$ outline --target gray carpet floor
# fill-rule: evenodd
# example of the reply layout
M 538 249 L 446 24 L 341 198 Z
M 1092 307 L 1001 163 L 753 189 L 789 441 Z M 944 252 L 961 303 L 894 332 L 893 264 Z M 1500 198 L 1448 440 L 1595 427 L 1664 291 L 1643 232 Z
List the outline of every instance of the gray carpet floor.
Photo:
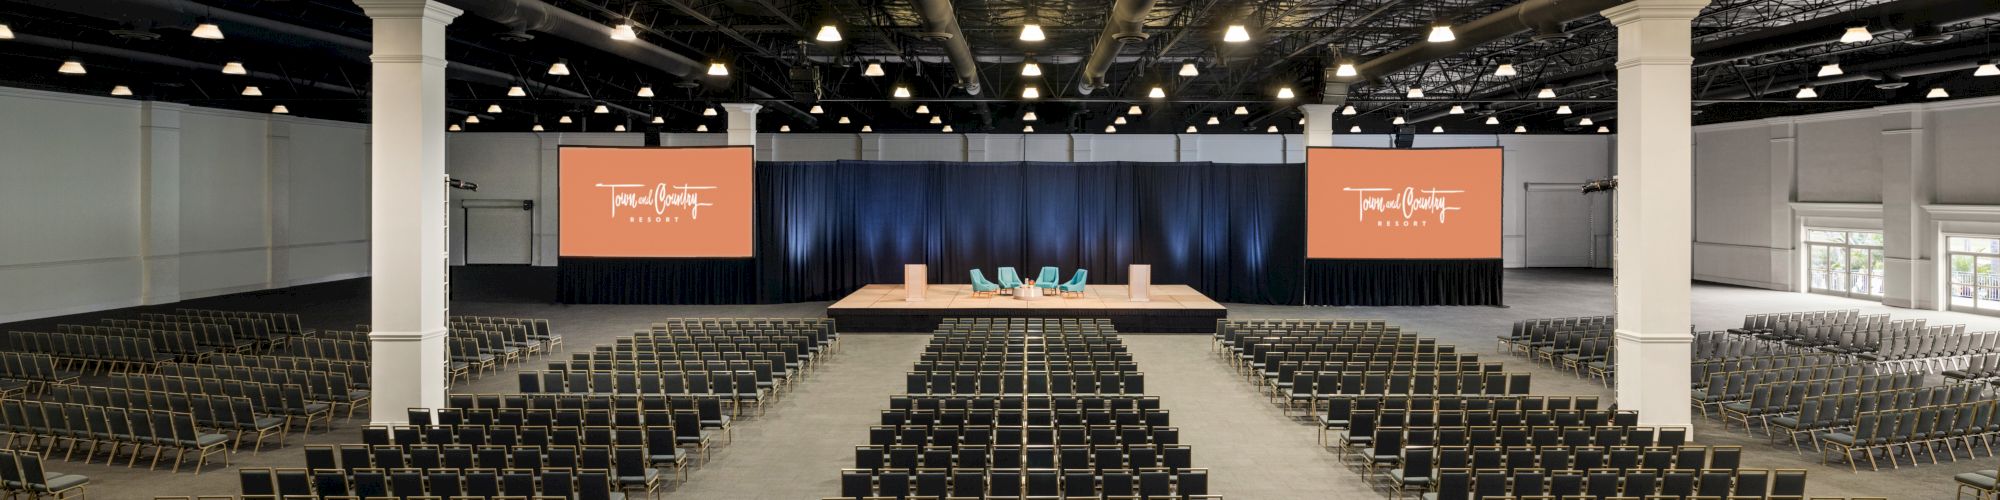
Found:
M 1131 333 L 1124 338 L 1148 379 L 1148 387 L 1172 412 L 1197 466 L 1211 469 L 1213 491 L 1235 499 L 1341 498 L 1384 499 L 1387 490 L 1342 465 L 1314 442 L 1314 427 L 1285 416 L 1211 351 L 1207 336 Z M 737 425 L 733 441 L 717 449 L 711 462 L 691 471 L 688 483 L 667 487 L 666 498 L 811 500 L 836 493 L 839 468 L 851 465 L 853 446 L 866 442 L 866 428 L 901 386 L 901 377 L 928 338 L 923 335 L 850 335 L 842 351 L 760 416 Z M 1510 270 L 1507 274 L 1507 307 L 1293 307 L 1229 304 L 1231 318 L 1382 318 L 1506 362 L 1510 370 L 1534 371 L 1535 394 L 1611 396 L 1604 387 L 1497 352 L 1492 338 L 1520 318 L 1608 314 L 1613 306 L 1608 272 L 1583 270 Z M 454 314 L 549 317 L 574 349 L 594 345 L 667 317 L 797 317 L 822 315 L 825 302 L 763 306 L 591 306 L 548 303 L 550 277 L 541 270 L 474 268 L 454 276 Z M 1952 496 L 1951 474 L 2000 466 L 2000 461 L 1988 456 L 1912 464 L 1905 458 L 1896 470 L 1850 473 L 1845 465 L 1823 466 L 1809 448 L 1804 456 L 1708 420 L 1697 422 L 1696 435 L 1703 444 L 1743 444 L 1746 467 L 1810 470 L 1809 494 L 1821 496 L 1881 496 L 1896 499 L 1944 499 Z M 90 498 L 138 499 L 161 495 L 224 495 L 238 492 L 233 467 L 296 467 L 304 464 L 299 444 L 359 442 L 359 420 L 338 422 L 332 432 L 293 437 L 285 448 L 232 456 L 232 467 L 212 467 L 201 474 L 156 472 L 95 463 L 52 461 L 50 470 L 91 476 Z M 1706 330 L 1739 326 L 1744 314 L 1852 308 L 1899 318 L 1929 318 L 1932 324 L 1966 324 L 1974 331 L 2000 330 L 2000 318 L 1891 308 L 1858 300 L 1697 283 L 1694 299 L 1695 327 Z M 366 282 L 357 280 L 205 299 L 167 306 L 297 311 L 311 328 L 337 328 L 366 321 Z M 102 317 L 125 317 L 160 306 L 0 325 L 0 330 L 39 330 L 57 323 L 93 322 Z M 515 380 L 511 370 L 454 388 L 455 392 L 506 392 Z M 538 367 L 539 359 L 516 368 Z

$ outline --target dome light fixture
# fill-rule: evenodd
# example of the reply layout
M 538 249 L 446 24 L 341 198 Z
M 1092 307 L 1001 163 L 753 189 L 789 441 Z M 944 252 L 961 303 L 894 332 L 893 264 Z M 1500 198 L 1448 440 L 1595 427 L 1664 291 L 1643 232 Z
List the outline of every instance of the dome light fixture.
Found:
M 1494 76 L 1509 77 L 1518 75 L 1518 73 L 1514 65 L 1510 62 L 1500 62 L 1497 66 L 1494 72 Z
M 1460 105 L 1454 105 L 1449 109 L 1448 114 L 1454 115 L 1458 115 L 1465 114 L 1465 109 Z
M 563 76 L 570 75 L 571 73 L 570 69 L 566 63 L 566 59 L 560 59 L 551 65 L 547 71 L 547 74 L 552 75 Z
M 872 126 L 864 125 L 860 130 L 860 132 L 869 133 L 873 132 Z
M 1545 85 L 1537 94 L 1537 98 L 1546 99 L 1551 99 L 1556 97 L 1556 91 L 1551 87 Z
M 954 131 L 953 127 L 950 125 L 944 125 L 941 130 L 941 132 L 950 133 Z
M 1431 132 L 1434 133 L 1443 133 L 1445 132 L 1444 128 L 1440 125 L 1441 126 L 1434 126 Z
M 498 114 L 503 112 L 501 106 L 497 104 L 491 104 L 487 107 L 486 111 L 489 113 L 494 113 Z
M 276 105 L 272 108 L 271 113 L 276 114 L 289 114 L 289 109 L 285 105 L 279 104 L 281 105 Z
M 1154 85 L 1149 92 L 1148 97 L 1154 99 L 1162 99 L 1166 97 L 1166 93 L 1162 86 Z
M 468 124 L 475 124 L 482 123 L 478 116 L 474 115 L 468 115 L 464 121 L 464 122 Z
M 624 132 L 628 130 L 625 125 L 620 124 L 614 127 L 614 132 Z
M 1599 126 L 1596 130 L 1597 133 L 1609 133 L 1610 129 L 1605 126 Z
M 1336 76 L 1341 77 L 1351 77 L 1358 76 L 1358 72 L 1356 67 L 1351 60 L 1343 60 L 1337 64 Z
M 517 85 L 515 86 L 511 86 L 507 92 L 508 97 L 523 97 L 528 96 L 524 88 Z
M 1269 133 L 1277 133 L 1280 131 L 1276 125 L 1272 125 L 1267 127 L 1266 132 Z
M 1391 122 L 1392 125 L 1403 125 L 1407 123 L 1405 116 L 1399 115 L 1393 118 Z
M 1019 39 L 1023 41 L 1042 41 L 1046 39 L 1045 35 L 1039 24 L 1033 23 L 1023 24 Z
M 782 133 L 790 132 L 791 128 L 787 125 L 781 125 L 778 131 Z M 621 128 L 622 131 L 622 125 Z
M 202 22 L 195 27 L 191 32 L 191 36 L 201 39 L 214 40 L 220 40 L 224 39 L 224 35 L 219 26 L 211 22 Z
M 10 40 L 16 38 L 10 27 L 6 24 L 0 22 L 0 40 Z
M 1488 125 L 1499 125 L 1500 121 L 1498 120 L 1497 116 L 1489 116 L 1484 123 Z
M 1113 124 L 1121 125 L 1129 123 L 1124 116 L 1119 116 L 1114 119 Z
M 704 108 L 702 115 L 710 117 L 717 116 L 719 115 L 715 107 L 712 106 Z
M 613 27 L 610 33 L 610 38 L 619 41 L 633 41 L 639 38 L 634 28 L 628 23 L 622 23 Z
M 1581 126 L 1590 126 L 1595 124 L 1591 118 L 1587 117 L 1584 117 L 1579 120 L 1578 125 Z
M 709 132 L 709 128 L 704 124 L 700 124 L 696 129 L 697 132 Z
M 664 124 L 665 122 L 664 117 L 656 115 L 651 118 L 650 123 L 653 124 Z
M 1178 76 L 1189 77 L 1199 76 L 1200 72 L 1198 68 L 1192 61 L 1188 62 L 1183 62 L 1178 72 Z
M 932 116 L 929 122 L 931 124 L 941 124 L 942 122 L 941 117 L 936 116 Z
M 1455 34 L 1450 25 L 1440 21 L 1431 26 L 1427 37 L 1427 41 L 1435 43 L 1450 42 L 1455 40 Z
M 545 130 L 543 126 L 539 124 L 535 124 L 531 127 L 531 131 L 536 132 L 541 132 Z
M 1406 97 L 1413 99 L 1424 98 L 1425 94 L 1422 88 L 1417 86 L 1411 86 L 1406 93 Z
M 707 74 L 711 76 L 725 76 L 729 75 L 729 71 L 725 63 L 718 61 L 711 62 L 707 71 Z
M 1105 129 L 1105 133 L 1117 133 L 1117 128 L 1113 125 L 1108 125 Z
M 1836 61 L 1831 61 L 1821 66 L 1815 75 L 1818 77 L 1822 77 L 1835 76 L 1843 74 L 1840 64 Z
M 863 76 L 868 77 L 878 77 L 885 76 L 886 73 L 881 64 L 882 63 L 870 61 L 872 62 L 867 63 L 863 72 Z
M 1032 57 L 1027 57 L 1024 62 L 1021 71 L 1021 76 L 1041 76 L 1043 73 L 1037 61 Z
M 1275 96 L 1279 99 L 1291 99 L 1295 97 L 1295 94 L 1290 86 L 1280 87 Z
M 650 85 L 642 85 L 636 92 L 637 97 L 651 98 L 656 95 L 653 89 Z
M 1033 125 L 1027 125 L 1023 127 L 1023 133 L 1032 133 L 1035 131 Z
M 1038 115 L 1032 110 L 1030 110 L 1025 112 L 1022 118 L 1023 121 L 1028 121 L 1030 122 L 1038 120 Z
M 241 95 L 246 96 L 262 96 L 263 94 L 258 86 L 247 86 L 242 90 Z
M 1795 98 L 1800 99 L 1808 99 L 1817 98 L 1818 94 L 1813 86 L 1809 84 L 1799 86 L 1797 93 L 1795 94 Z
M 247 75 L 247 68 L 239 61 L 234 61 L 232 60 L 224 64 L 221 70 L 222 74 L 237 75 Z
M 1354 106 L 1350 105 L 1345 105 L 1341 111 L 1341 115 L 1351 116 L 1355 115 L 1359 112 Z
M 1996 60 L 1989 59 L 1980 62 L 1975 71 L 1974 76 L 1984 77 L 1987 76 L 2000 76 L 2000 64 L 1996 64 Z
M 1949 93 L 1942 87 L 1932 87 L 1925 96 L 1928 98 L 1935 99 L 1942 98 L 1946 98 L 1950 97 Z
M 1193 125 L 1189 125 L 1184 132 L 1191 134 L 1198 133 L 1197 127 Z
M 593 112 L 595 114 L 607 114 L 610 112 L 609 107 L 603 104 L 599 104 L 594 107 Z
M 921 104 L 916 108 L 915 113 L 920 114 L 929 114 L 930 110 L 927 105 Z
M 1864 43 L 1872 40 L 1873 36 L 1865 24 L 1848 27 L 1843 33 L 1839 40 L 1841 43 Z
M 1230 43 L 1240 43 L 1249 41 L 1250 37 L 1244 25 L 1240 24 L 1231 24 L 1226 29 L 1223 41 Z
M 1517 125 L 1513 130 L 1514 133 L 1527 133 L 1527 128 L 1523 125 Z
M 1143 115 L 1143 109 L 1137 105 L 1133 105 L 1128 108 L 1127 113 L 1129 115 Z
M 1036 99 L 1041 96 L 1037 87 L 1031 85 L 1029 86 L 1025 86 L 1022 91 L 1021 97 L 1025 99 Z
M 808 113 L 813 114 L 823 114 L 824 110 L 821 105 L 815 104 L 809 108 Z
M 1350 133 L 1358 133 L 1362 132 L 1362 128 L 1358 125 L 1352 125 L 1349 130 Z
M 458 132 L 464 129 L 458 124 L 453 124 L 448 127 L 448 131 L 453 132 Z
M 1233 114 L 1238 115 L 1250 115 L 1249 111 L 1246 106 L 1239 106 L 1234 110 Z
M 1219 117 L 1215 116 L 1210 116 L 1205 124 L 1210 125 L 1219 125 L 1220 123 Z
M 1567 105 L 1560 105 L 1555 113 L 1559 115 L 1564 115 L 1573 114 L 1573 111 L 1571 107 Z
M 911 97 L 911 93 L 907 86 L 899 85 L 893 89 L 893 97 L 898 98 L 907 98 Z
M 838 28 L 833 24 L 829 23 L 821 26 L 815 37 L 816 40 L 822 42 L 841 42 L 843 38 Z
M 124 85 L 116 85 L 110 90 L 110 95 L 117 96 L 130 96 L 134 95 L 133 91 L 128 87 Z
M 563 124 L 569 124 L 573 123 L 572 117 L 565 115 L 559 117 L 558 123 Z
M 851 124 L 850 118 L 846 116 L 841 116 L 836 123 L 841 124 Z

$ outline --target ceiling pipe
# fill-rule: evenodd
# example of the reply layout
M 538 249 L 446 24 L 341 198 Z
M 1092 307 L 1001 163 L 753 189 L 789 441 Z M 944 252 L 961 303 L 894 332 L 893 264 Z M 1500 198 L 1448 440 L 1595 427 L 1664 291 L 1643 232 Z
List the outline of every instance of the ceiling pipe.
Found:
M 1737 60 L 1837 42 L 1847 28 L 1864 24 L 1872 34 L 1909 31 L 1926 24 L 1940 26 L 1975 20 L 2000 14 L 2000 1 L 1986 0 L 1900 0 L 1757 31 L 1752 33 L 1699 44 L 1693 47 L 1697 67 L 1726 63 Z
M 1078 84 L 1078 91 L 1085 96 L 1096 90 L 1107 86 L 1106 78 L 1112 62 L 1125 44 L 1144 41 L 1147 37 L 1144 24 L 1155 4 L 1155 0 L 1117 0 L 1112 6 L 1104 27 L 1082 69 L 1083 77 Z
M 686 80 L 717 85 L 705 75 L 708 65 L 681 54 L 642 40 L 624 41 L 612 40 L 609 35 L 609 28 L 593 20 L 538 0 L 448 0 L 447 3 L 468 13 L 491 20 L 518 30 L 543 32 L 637 62 Z M 765 105 L 789 114 L 808 125 L 817 124 L 817 118 L 754 85 L 749 85 L 746 92 L 749 96 L 762 101 Z
M 918 34 L 919 38 L 939 44 L 944 50 L 956 73 L 958 86 L 963 89 L 970 95 L 980 95 L 981 86 L 977 70 L 977 63 L 966 39 L 960 28 L 951 0 L 918 0 L 916 3 L 925 25 L 924 31 Z

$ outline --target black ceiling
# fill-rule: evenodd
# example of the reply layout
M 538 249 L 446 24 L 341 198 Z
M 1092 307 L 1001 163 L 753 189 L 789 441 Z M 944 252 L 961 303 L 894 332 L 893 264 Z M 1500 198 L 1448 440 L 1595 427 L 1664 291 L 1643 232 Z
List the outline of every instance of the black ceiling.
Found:
M 1122 115 L 1121 132 L 1172 133 L 1197 124 L 1203 132 L 1263 133 L 1269 126 L 1297 133 L 1297 104 L 1319 101 L 1322 71 L 1341 57 L 1361 62 L 1422 41 L 1432 21 L 1466 22 L 1510 7 L 1512 0 L 1156 0 L 1145 19 L 1145 40 L 1124 45 L 1108 70 L 1105 87 L 1084 96 L 1077 84 L 1116 0 L 959 0 L 950 2 L 976 65 L 980 95 L 966 94 L 945 48 L 931 40 L 919 0 L 841 1 L 771 0 L 445 0 L 469 11 L 449 27 L 450 95 L 455 124 L 470 112 L 482 118 L 470 131 L 524 131 L 538 123 L 552 130 L 692 130 L 702 123 L 719 130 L 724 120 L 700 113 L 712 103 L 757 100 L 768 103 L 759 128 L 821 131 L 936 132 L 933 115 L 960 132 L 1018 132 L 1023 111 L 1035 110 L 1037 132 L 1097 132 Z M 301 116 L 365 122 L 367 113 L 369 19 L 349 1 L 316 0 L 0 0 L 0 18 L 17 36 L 0 42 L 0 84 L 99 95 L 124 84 L 142 98 L 262 112 L 279 103 Z M 2000 1 L 1956 0 L 1976 13 L 1926 23 L 1930 0 L 1715 0 L 1695 22 L 1697 124 L 1920 101 L 1936 85 L 1958 98 L 2000 93 L 2000 78 L 1972 77 L 1971 62 L 2000 55 Z M 1491 133 L 1520 123 L 1536 133 L 1592 131 L 1575 120 L 1588 115 L 1615 127 L 1615 27 L 1595 15 L 1568 22 L 1559 37 L 1525 31 L 1356 84 L 1348 99 L 1361 113 L 1339 117 L 1339 131 L 1356 124 L 1371 132 L 1389 132 L 1395 115 L 1413 119 L 1404 129 Z M 1872 9 L 1898 11 L 1872 24 L 1918 24 L 1919 31 L 1881 30 L 1870 43 L 1779 43 L 1799 38 L 1786 31 L 1803 22 L 1854 22 Z M 495 4 L 547 4 L 596 24 L 607 40 L 585 39 L 518 19 L 483 17 Z M 1817 79 L 1818 100 L 1792 99 L 1797 87 L 1829 60 L 1839 60 L 1847 76 Z M 668 61 L 727 62 L 732 75 L 712 78 Z M 634 24 L 641 40 L 606 46 L 611 24 Z M 194 39 L 189 31 L 202 21 L 220 25 L 223 40 Z M 1238 22 L 1250 28 L 1251 42 L 1225 43 L 1224 27 Z M 1044 28 L 1047 41 L 1022 42 L 1019 28 L 1032 20 Z M 843 42 L 814 42 L 813 34 L 828 22 L 840 27 Z M 87 65 L 87 75 L 59 75 L 57 66 L 73 58 Z M 1021 61 L 1032 55 L 1045 75 L 1021 77 Z M 227 61 L 242 61 L 251 75 L 224 75 L 219 68 Z M 1495 63 L 1513 61 L 1520 76 L 1493 77 Z M 569 77 L 545 74 L 559 60 L 572 67 Z M 1279 86 L 1293 86 L 1299 99 L 1273 99 Z M 1560 89 L 1559 99 L 1534 99 L 1544 85 Z M 1039 87 L 1041 100 L 1019 98 L 1023 85 Z M 884 65 L 886 77 L 863 76 L 870 62 Z M 262 97 L 239 96 L 244 85 L 259 85 Z M 1184 62 L 1197 66 L 1199 77 L 1178 76 Z M 890 97 L 897 85 L 910 87 L 912 99 Z M 1166 100 L 1145 97 L 1155 84 L 1167 90 Z M 524 86 L 530 97 L 506 97 L 511 85 Z M 1425 88 L 1424 99 L 1405 98 L 1409 86 Z M 1444 114 L 1452 104 L 1469 108 L 1466 115 Z M 641 86 L 652 86 L 655 98 L 637 97 Z M 798 81 L 816 75 L 818 92 Z M 1496 112 L 1503 126 L 1481 123 Z M 1554 114 L 1565 103 L 1577 114 Z M 816 101 L 824 114 L 805 113 Z M 613 113 L 590 112 L 605 103 Z M 1137 104 L 1145 114 L 1125 116 Z

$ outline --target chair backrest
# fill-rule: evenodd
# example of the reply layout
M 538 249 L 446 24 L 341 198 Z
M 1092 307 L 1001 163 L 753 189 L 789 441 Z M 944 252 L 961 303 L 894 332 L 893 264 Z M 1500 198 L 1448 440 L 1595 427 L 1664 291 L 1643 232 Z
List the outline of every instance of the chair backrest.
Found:
M 1044 266 L 1040 270 L 1036 279 L 1038 284 L 1043 283 L 1055 284 L 1060 280 L 1059 269 L 1054 266 Z

